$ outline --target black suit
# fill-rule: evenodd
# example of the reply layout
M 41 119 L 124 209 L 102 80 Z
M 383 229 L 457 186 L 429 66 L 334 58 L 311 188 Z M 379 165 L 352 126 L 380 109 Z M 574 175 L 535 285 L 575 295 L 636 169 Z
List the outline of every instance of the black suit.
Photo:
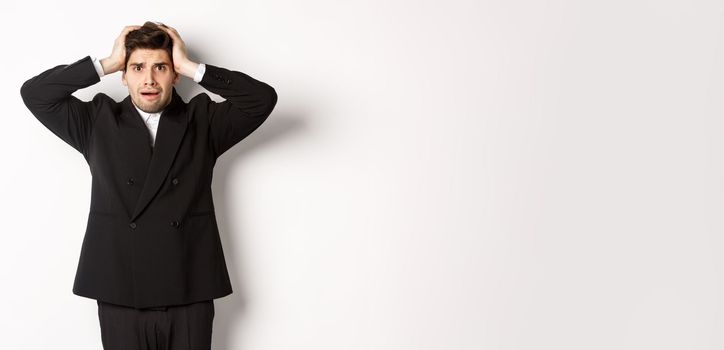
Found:
M 120 104 L 101 92 L 85 103 L 70 94 L 101 81 L 89 55 L 69 65 L 60 65 L 45 71 L 24 83 L 20 91 L 25 104 L 37 119 L 57 136 L 83 154 L 90 168 L 92 183 L 90 210 L 73 289 L 74 294 L 115 304 L 137 308 L 186 304 L 222 297 L 233 293 L 219 237 L 211 188 L 213 169 L 217 158 L 260 126 L 272 112 L 277 100 L 276 92 L 272 87 L 245 74 L 208 64 L 200 85 L 227 100 L 220 103 L 212 101 L 206 93 L 198 94 L 186 104 L 173 88 L 171 102 L 161 115 L 154 148 L 150 145 L 149 131 L 128 96 Z

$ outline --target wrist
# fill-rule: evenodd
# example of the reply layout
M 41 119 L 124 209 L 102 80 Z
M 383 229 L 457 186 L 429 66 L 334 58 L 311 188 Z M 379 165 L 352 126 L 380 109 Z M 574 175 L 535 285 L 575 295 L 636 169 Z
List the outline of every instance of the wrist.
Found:
M 179 66 L 179 73 L 189 78 L 193 79 L 195 76 L 199 66 L 199 64 L 195 62 L 188 60 L 184 60 Z
M 122 66 L 118 62 L 112 61 L 110 57 L 107 57 L 100 60 L 101 65 L 103 69 L 105 75 L 113 73 L 122 69 Z

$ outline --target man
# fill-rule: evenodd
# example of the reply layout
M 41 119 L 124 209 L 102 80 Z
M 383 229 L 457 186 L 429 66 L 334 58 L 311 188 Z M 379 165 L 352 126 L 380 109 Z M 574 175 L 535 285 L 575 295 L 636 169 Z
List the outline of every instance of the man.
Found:
M 103 349 L 210 349 L 212 324 L 214 315 L 213 300 L 232 293 L 217 226 L 211 188 L 213 168 L 218 157 L 258 128 L 271 113 L 278 99 L 272 87 L 243 73 L 190 60 L 184 43 L 175 29 L 148 21 L 143 26 L 127 26 L 115 41 L 111 55 L 99 61 L 89 56 L 68 65 L 60 65 L 45 71 L 25 82 L 20 90 L 23 101 L 35 117 L 52 132 L 83 155 L 90 168 L 92 179 L 90 211 L 73 288 L 74 294 L 97 300 Z M 97 83 L 101 77 L 122 70 L 122 81 L 130 94 L 119 103 L 101 92 L 90 101 L 81 101 L 71 93 Z M 192 79 L 208 90 L 223 97 L 225 102 L 213 102 L 206 93 L 198 94 L 187 103 L 180 98 L 174 87 L 182 75 Z

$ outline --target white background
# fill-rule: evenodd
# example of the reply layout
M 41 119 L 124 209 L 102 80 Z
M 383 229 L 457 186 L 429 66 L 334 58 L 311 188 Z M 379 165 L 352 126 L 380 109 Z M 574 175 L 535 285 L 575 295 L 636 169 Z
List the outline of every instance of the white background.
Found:
M 18 90 L 25 80 L 55 65 L 71 63 L 88 55 L 107 56 L 123 26 L 154 19 L 178 29 L 194 60 L 242 71 L 275 87 L 280 99 L 265 124 L 218 160 L 213 186 L 219 225 L 235 294 L 216 300 L 213 349 L 324 350 L 720 349 L 724 347 L 724 102 L 724 4 L 720 1 L 612 1 L 454 0 L 260 1 L 6 2 L 0 5 L 2 126 L 0 133 L 1 170 L 0 349 L 101 349 L 96 301 L 71 294 L 89 206 L 91 177 L 83 156 L 45 129 L 24 106 Z M 127 95 L 118 72 L 75 94 L 85 100 L 102 91 L 119 101 Z M 186 77 L 177 88 L 185 99 L 205 90 Z

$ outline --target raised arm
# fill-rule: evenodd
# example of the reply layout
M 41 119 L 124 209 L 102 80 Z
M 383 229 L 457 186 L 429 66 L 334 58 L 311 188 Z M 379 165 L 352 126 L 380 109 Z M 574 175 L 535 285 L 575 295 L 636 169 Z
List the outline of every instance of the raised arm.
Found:
M 102 95 L 96 95 L 93 101 L 85 102 L 71 95 L 76 91 L 92 85 L 100 81 L 100 77 L 90 56 L 87 56 L 73 63 L 53 67 L 26 81 L 20 89 L 21 96 L 26 106 L 37 119 L 47 128 L 64 141 L 80 152 L 87 158 L 88 142 L 92 130 L 95 117 L 95 107 Z M 121 34 L 114 44 L 113 53 L 109 57 L 101 61 L 107 74 L 111 73 L 117 67 L 122 67 L 125 59 L 125 52 L 124 39 L 126 34 L 139 26 L 129 26 L 124 28 Z
M 205 68 L 199 84 L 208 90 L 223 97 L 226 101 L 218 103 L 210 99 L 206 94 L 201 95 L 206 101 L 205 107 L 210 119 L 211 139 L 215 154 L 217 158 L 226 151 L 257 129 L 271 113 L 277 102 L 277 95 L 274 88 L 241 72 L 230 70 L 209 64 L 204 64 Z M 161 25 L 173 39 L 173 59 L 175 71 L 190 78 L 198 77 L 197 73 L 199 65 L 188 58 L 184 43 L 175 29 Z

